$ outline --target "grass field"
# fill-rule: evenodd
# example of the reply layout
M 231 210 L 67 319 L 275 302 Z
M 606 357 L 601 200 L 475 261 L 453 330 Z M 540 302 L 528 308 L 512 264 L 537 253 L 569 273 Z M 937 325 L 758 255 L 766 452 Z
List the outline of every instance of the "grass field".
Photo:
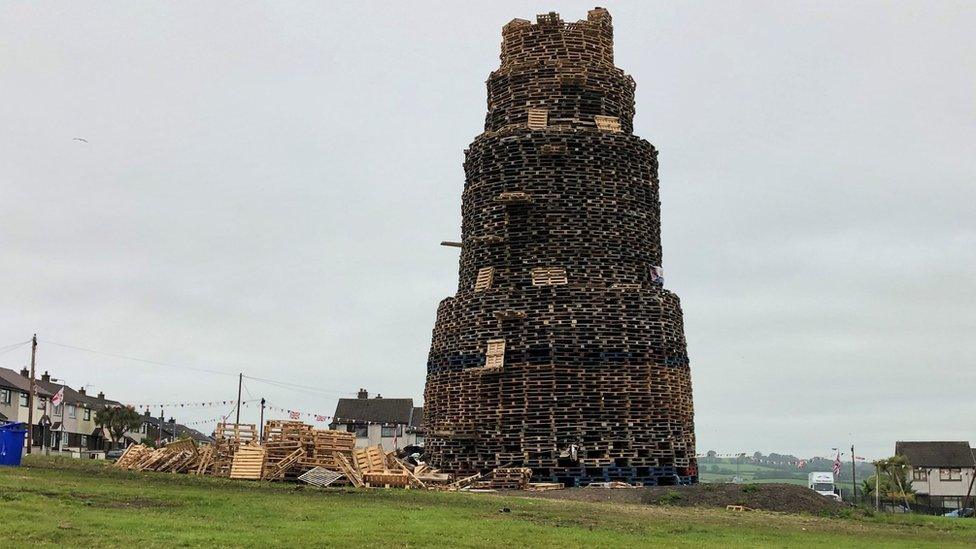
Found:
M 393 490 L 320 490 L 288 484 L 270 484 L 171 474 L 123 472 L 96 462 L 33 456 L 20 468 L 0 468 L 0 530 L 23 546 L 61 545 L 70 547 L 279 546 L 385 546 L 515 547 L 746 546 L 835 547 L 839 546 L 922 547 L 976 547 L 976 521 L 936 517 L 866 516 L 852 513 L 850 517 L 834 518 L 714 509 L 550 501 L 494 495 Z

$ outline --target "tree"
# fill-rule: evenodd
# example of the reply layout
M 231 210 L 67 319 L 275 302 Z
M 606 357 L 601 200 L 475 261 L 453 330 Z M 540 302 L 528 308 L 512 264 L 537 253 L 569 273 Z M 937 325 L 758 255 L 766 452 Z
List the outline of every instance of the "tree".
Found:
M 914 498 L 914 494 L 909 477 L 912 467 L 904 456 L 894 456 L 889 458 L 879 460 L 874 462 L 878 473 L 867 479 L 862 487 L 866 495 L 874 495 L 876 485 L 880 495 L 885 498 L 892 499 L 902 499 L 907 507 Z
M 96 412 L 95 419 L 96 425 L 103 428 L 108 431 L 113 447 L 121 440 L 126 432 L 138 430 L 143 422 L 143 416 L 130 406 L 116 406 L 112 407 L 106 407 Z

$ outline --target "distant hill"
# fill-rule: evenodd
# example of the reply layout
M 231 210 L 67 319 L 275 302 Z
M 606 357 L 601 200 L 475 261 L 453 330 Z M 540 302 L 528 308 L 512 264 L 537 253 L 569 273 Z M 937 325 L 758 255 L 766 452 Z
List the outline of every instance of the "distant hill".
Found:
M 710 451 L 707 455 L 698 457 L 700 481 L 707 483 L 723 483 L 732 482 L 737 475 L 742 482 L 755 483 L 765 483 L 774 482 L 806 485 L 809 472 L 817 471 L 832 471 L 834 459 L 823 457 L 799 458 L 795 455 L 772 453 L 766 456 L 758 452 L 751 455 L 743 455 L 738 458 Z M 850 488 L 852 477 L 850 461 L 843 462 L 837 480 L 838 485 Z M 859 483 L 874 474 L 874 466 L 868 462 L 858 462 L 856 469 L 857 479 Z

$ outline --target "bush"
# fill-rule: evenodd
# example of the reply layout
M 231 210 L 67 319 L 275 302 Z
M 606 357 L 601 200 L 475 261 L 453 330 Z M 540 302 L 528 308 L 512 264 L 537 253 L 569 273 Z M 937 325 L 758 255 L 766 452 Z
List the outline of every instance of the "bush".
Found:
M 742 486 L 742 491 L 745 493 L 755 493 L 759 491 L 759 485 L 757 484 L 746 484 Z
M 681 494 L 677 492 L 672 490 L 658 498 L 658 503 L 662 505 L 670 505 L 682 499 Z

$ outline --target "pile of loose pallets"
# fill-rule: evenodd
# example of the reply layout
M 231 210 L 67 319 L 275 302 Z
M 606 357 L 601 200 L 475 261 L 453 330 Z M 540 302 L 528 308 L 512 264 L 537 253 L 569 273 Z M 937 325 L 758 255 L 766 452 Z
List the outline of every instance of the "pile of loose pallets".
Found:
M 529 482 L 533 471 L 525 468 L 500 468 L 486 475 L 477 474 L 460 478 L 432 469 L 425 464 L 413 464 L 396 456 L 396 451 L 387 452 L 379 445 L 356 449 L 354 434 L 342 431 L 318 430 L 300 421 L 266 421 L 263 438 L 258 438 L 253 424 L 218 424 L 213 444 L 198 445 L 188 438 L 157 448 L 137 444 L 130 446 L 116 462 L 115 467 L 131 470 L 166 472 L 218 476 L 243 480 L 298 481 L 317 486 L 349 485 L 359 488 L 406 488 L 449 491 L 468 490 L 533 489 Z

